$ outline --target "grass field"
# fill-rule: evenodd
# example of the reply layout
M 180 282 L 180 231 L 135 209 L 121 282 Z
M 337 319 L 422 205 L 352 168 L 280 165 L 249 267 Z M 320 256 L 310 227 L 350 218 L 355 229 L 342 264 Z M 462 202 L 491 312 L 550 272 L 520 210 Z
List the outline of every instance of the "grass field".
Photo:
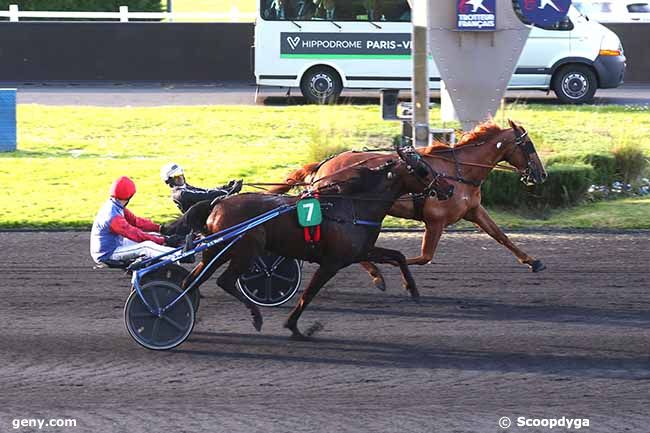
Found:
M 230 11 L 234 5 L 242 13 L 256 13 L 256 1 L 254 0 L 237 1 L 231 0 L 172 0 L 172 8 L 173 12 L 203 12 L 226 13 Z
M 0 227 L 88 227 L 99 207 L 106 198 L 109 185 L 119 175 L 129 175 L 137 182 L 138 192 L 129 208 L 135 212 L 163 222 L 177 213 L 168 196 L 169 190 L 159 179 L 158 170 L 164 163 L 175 161 L 186 167 L 190 183 L 202 186 L 216 186 L 234 178 L 243 178 L 247 181 L 282 181 L 288 172 L 313 159 L 310 143 L 340 141 L 355 148 L 387 144 L 400 130 L 399 124 L 381 121 L 377 106 L 206 107 L 103 108 L 20 105 L 18 109 L 19 147 L 17 152 L 0 154 L 0 181 L 5 191 L 0 197 Z M 650 117 L 646 111 L 623 107 L 564 107 L 511 105 L 506 114 L 527 127 L 540 153 L 545 157 L 562 152 L 588 150 L 608 150 L 621 143 L 636 142 L 650 156 Z M 536 226 L 575 227 L 650 228 L 650 199 L 629 199 L 601 203 L 555 212 L 545 219 L 531 219 L 497 211 L 498 221 L 512 227 Z M 434 109 L 432 119 L 440 118 Z M 398 223 L 389 219 L 389 226 Z

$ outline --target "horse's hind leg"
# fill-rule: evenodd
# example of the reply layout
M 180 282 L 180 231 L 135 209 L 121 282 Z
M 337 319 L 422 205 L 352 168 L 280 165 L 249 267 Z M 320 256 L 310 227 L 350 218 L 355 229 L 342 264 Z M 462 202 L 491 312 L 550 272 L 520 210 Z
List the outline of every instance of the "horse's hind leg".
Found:
M 190 273 L 184 280 L 182 284 L 183 289 L 187 288 L 191 284 L 196 281 L 195 288 L 197 288 L 213 275 L 218 268 L 229 259 L 227 253 L 219 259 L 208 268 L 207 267 L 208 265 L 218 252 L 208 249 L 203 252 L 202 260 L 194 267 Z M 202 274 L 203 270 L 206 272 Z
M 237 279 L 249 269 L 254 259 L 262 250 L 259 241 L 251 237 L 246 237 L 238 242 L 233 248 L 229 265 L 225 271 L 221 274 L 217 280 L 217 284 L 225 291 L 236 298 L 245 305 L 251 312 L 254 327 L 258 331 L 262 329 L 263 319 L 261 313 L 258 307 L 248 299 L 237 289 L 236 284 Z
M 420 296 L 415 282 L 406 262 L 405 256 L 400 251 L 377 247 L 372 247 L 368 253 L 366 260 L 379 263 L 389 263 L 394 262 L 398 263 L 403 279 L 405 289 L 410 293 L 413 298 L 417 300 Z
M 360 262 L 360 264 L 368 273 L 372 279 L 375 287 L 381 291 L 386 291 L 386 286 L 384 278 L 381 272 L 378 267 L 374 264 L 370 262 Z
M 294 308 L 285 322 L 284 327 L 291 330 L 292 334 L 291 338 L 303 340 L 308 339 L 299 330 L 297 324 L 302 313 L 324 285 L 337 273 L 341 266 L 337 264 L 321 264 L 321 266 L 317 269 L 307 287 Z

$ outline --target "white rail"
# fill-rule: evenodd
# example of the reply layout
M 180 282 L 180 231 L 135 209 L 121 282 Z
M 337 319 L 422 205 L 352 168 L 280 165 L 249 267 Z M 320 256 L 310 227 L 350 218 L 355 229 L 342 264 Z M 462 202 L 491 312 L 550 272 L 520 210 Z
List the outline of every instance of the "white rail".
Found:
M 9 19 L 10 22 L 19 22 L 20 18 L 86 19 L 101 20 L 120 20 L 120 22 L 128 22 L 131 20 L 138 20 L 147 19 L 173 21 L 204 21 L 251 22 L 255 20 L 255 14 L 247 13 L 241 13 L 234 5 L 228 13 L 181 12 L 129 12 L 128 6 L 120 6 L 119 12 L 83 12 L 37 11 L 20 11 L 17 5 L 11 4 L 8 11 L 0 10 L 0 18 L 4 17 Z

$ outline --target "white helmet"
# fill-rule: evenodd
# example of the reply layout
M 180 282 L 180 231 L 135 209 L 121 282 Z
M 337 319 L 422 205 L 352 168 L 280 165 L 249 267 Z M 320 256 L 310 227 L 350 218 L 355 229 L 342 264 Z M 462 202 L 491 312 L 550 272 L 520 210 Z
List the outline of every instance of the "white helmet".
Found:
M 163 166 L 160 171 L 160 176 L 163 182 L 167 182 L 171 177 L 179 176 L 184 174 L 183 169 L 181 166 L 175 163 L 170 163 Z

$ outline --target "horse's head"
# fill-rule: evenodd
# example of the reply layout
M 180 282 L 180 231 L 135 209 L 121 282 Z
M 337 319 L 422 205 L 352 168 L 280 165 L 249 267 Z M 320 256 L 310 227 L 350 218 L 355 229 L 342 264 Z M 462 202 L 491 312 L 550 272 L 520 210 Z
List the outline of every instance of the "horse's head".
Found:
M 509 119 L 508 121 L 511 128 L 510 132 L 512 133 L 511 140 L 511 149 L 504 155 L 503 159 L 518 169 L 522 175 L 521 178 L 522 182 L 528 185 L 543 183 L 547 177 L 547 173 L 541 160 L 527 131 L 521 126 Z
M 405 163 L 405 167 L 409 174 L 411 179 L 415 180 L 418 189 L 422 190 L 427 195 L 434 196 L 441 200 L 448 200 L 453 194 L 454 186 L 436 172 L 433 169 L 412 146 L 404 147 L 396 144 L 396 150 L 401 160 Z

